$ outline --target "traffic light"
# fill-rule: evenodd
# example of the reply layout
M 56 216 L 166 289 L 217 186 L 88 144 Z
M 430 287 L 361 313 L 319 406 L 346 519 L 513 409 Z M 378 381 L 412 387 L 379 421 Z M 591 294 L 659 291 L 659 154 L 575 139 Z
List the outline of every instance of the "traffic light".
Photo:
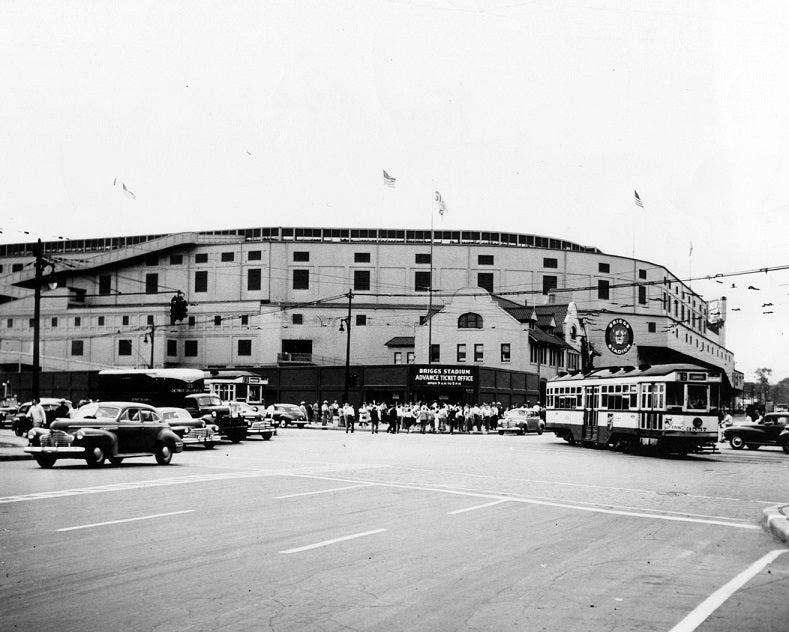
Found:
M 171 298 L 170 305 L 170 321 L 171 325 L 181 321 L 187 316 L 188 310 L 188 304 L 187 302 L 180 292 Z

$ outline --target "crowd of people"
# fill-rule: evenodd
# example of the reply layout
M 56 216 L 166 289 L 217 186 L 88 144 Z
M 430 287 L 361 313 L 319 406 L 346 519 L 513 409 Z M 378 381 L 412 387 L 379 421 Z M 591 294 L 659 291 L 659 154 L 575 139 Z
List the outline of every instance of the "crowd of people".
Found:
M 479 432 L 484 433 L 496 430 L 499 420 L 508 409 L 526 407 L 532 408 L 544 417 L 544 408 L 537 404 L 514 405 L 508 408 L 497 402 L 477 404 L 462 404 L 414 402 L 410 403 L 365 402 L 357 406 L 347 403 L 340 405 L 336 399 L 331 404 L 325 399 L 322 403 L 316 402 L 310 405 L 301 402 L 300 407 L 309 423 L 319 423 L 325 426 L 334 425 L 344 426 L 347 432 L 354 432 L 357 426 L 370 429 L 373 434 L 378 433 L 381 424 L 386 424 L 386 432 L 396 434 L 401 432 L 410 433 L 464 433 Z

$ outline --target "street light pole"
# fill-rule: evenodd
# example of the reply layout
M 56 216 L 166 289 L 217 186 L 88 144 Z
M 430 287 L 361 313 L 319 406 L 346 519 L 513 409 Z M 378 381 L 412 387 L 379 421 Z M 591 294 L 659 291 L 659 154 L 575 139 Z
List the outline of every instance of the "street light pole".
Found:
M 35 276 L 34 299 L 34 329 L 33 352 L 33 369 L 31 389 L 31 399 L 38 399 L 40 396 L 40 354 L 39 350 L 40 338 L 40 316 L 41 286 L 43 278 L 44 260 L 42 243 L 40 237 L 34 247 L 35 259 Z
M 342 319 L 347 325 L 346 353 L 345 364 L 345 372 L 344 387 L 343 404 L 348 404 L 350 376 L 350 358 L 351 326 L 351 318 L 352 300 L 353 294 L 351 289 L 349 289 L 348 296 L 348 314 L 346 318 Z

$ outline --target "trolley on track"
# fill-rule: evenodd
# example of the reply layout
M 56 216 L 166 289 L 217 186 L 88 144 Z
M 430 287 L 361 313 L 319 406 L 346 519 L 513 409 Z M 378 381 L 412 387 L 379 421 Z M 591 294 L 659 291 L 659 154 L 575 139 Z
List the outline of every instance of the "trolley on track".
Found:
M 546 430 L 571 443 L 613 447 L 630 453 L 649 446 L 660 451 L 684 455 L 691 452 L 717 451 L 719 399 L 722 379 L 721 372 L 690 364 L 667 364 L 640 368 L 628 367 L 614 367 L 597 369 L 585 375 L 580 373 L 558 376 L 547 383 Z

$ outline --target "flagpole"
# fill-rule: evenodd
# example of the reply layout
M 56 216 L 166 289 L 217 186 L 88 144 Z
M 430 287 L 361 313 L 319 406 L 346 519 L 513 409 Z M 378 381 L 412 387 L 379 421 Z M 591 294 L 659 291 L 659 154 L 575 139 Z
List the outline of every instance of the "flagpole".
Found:
M 432 312 L 433 282 L 433 253 L 434 231 L 434 205 L 435 191 L 434 183 L 430 183 L 433 184 L 431 192 L 430 227 L 430 264 L 429 297 L 427 319 L 428 317 L 428 365 L 432 364 L 432 320 L 431 316 Z

